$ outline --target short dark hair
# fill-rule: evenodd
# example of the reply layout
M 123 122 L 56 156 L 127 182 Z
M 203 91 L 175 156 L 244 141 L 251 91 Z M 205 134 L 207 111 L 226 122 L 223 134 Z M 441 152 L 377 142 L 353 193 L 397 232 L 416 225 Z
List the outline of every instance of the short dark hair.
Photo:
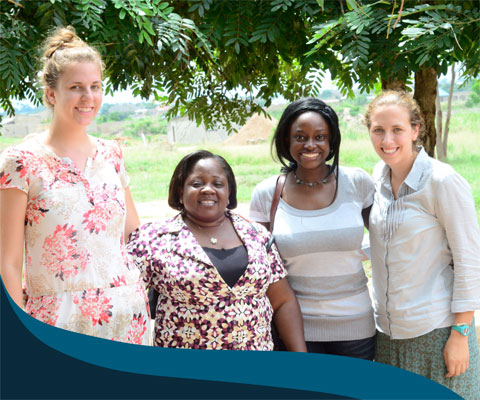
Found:
M 183 157 L 177 165 L 170 180 L 168 202 L 169 206 L 180 211 L 184 211 L 184 206 L 180 201 L 180 192 L 184 187 L 185 182 L 199 160 L 211 158 L 217 161 L 224 171 L 227 178 L 228 186 L 230 191 L 228 209 L 233 209 L 237 207 L 237 187 L 235 177 L 232 169 L 226 160 L 221 156 L 205 150 L 198 150 Z
M 333 163 L 329 173 L 334 173 L 338 169 L 339 159 L 339 152 L 341 137 L 337 115 L 333 109 L 321 100 L 314 98 L 301 98 L 291 103 L 284 111 L 281 117 L 274 134 L 271 145 L 272 154 L 275 148 L 276 158 L 283 164 L 282 172 L 289 172 L 296 169 L 296 163 L 290 153 L 287 139 L 289 138 L 291 125 L 302 114 L 308 112 L 313 112 L 317 113 L 324 118 L 330 129 L 330 146 L 331 152 L 326 159 L 327 161 L 333 158 Z

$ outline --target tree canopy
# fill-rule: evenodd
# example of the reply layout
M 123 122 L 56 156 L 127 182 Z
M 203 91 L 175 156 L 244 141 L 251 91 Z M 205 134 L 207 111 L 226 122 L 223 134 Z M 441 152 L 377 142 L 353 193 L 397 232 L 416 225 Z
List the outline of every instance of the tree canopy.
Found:
M 10 115 L 14 112 L 11 101 L 16 98 L 39 102 L 37 79 L 39 46 L 54 26 L 73 25 L 80 37 L 100 49 L 106 61 L 107 92 L 133 86 L 134 93 L 146 98 L 152 95 L 172 106 L 170 116 L 181 113 L 210 126 L 219 123 L 231 129 L 235 123 L 243 123 L 251 113 L 264 111 L 256 99 L 261 99 L 267 107 L 275 96 L 283 95 L 288 101 L 307 95 L 319 96 L 322 77 L 328 70 L 343 93 L 352 96 L 355 85 L 365 91 L 383 88 L 405 87 L 415 79 L 415 95 L 425 113 L 428 129 L 431 112 L 435 110 L 436 77 L 455 62 L 464 64 L 462 72 L 466 77 L 478 76 L 480 67 L 480 7 L 477 1 L 401 0 L 386 1 L 348 0 L 273 0 L 269 1 L 207 0 L 172 1 L 158 0 L 82 0 L 61 1 L 9 0 L 0 3 L 0 104 Z M 428 131 L 427 150 L 433 153 L 435 138 L 434 126 Z

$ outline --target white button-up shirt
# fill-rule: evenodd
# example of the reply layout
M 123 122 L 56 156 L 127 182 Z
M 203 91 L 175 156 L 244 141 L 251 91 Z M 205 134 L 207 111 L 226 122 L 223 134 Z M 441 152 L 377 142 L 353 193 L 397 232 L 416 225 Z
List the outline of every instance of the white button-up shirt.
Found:
M 430 158 L 422 147 L 415 160 L 411 171 L 398 190 L 398 200 L 394 199 L 390 182 L 390 168 L 382 161 L 376 165 L 373 175 L 376 187 L 375 199 L 370 216 L 370 235 L 375 317 L 377 329 L 395 339 L 406 339 L 420 336 L 436 329 L 452 325 L 455 313 L 480 309 L 480 235 L 472 192 L 467 182 L 449 165 Z

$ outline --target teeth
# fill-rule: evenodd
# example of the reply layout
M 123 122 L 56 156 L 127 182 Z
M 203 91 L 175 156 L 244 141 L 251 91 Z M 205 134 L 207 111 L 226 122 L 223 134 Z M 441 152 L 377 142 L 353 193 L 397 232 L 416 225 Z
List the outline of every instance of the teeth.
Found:
M 318 153 L 303 153 L 303 156 L 309 158 L 314 158 L 318 156 Z
M 204 205 L 213 205 L 216 203 L 213 201 L 201 201 L 200 203 Z
M 391 154 L 397 151 L 396 147 L 395 149 L 383 149 L 383 152 L 389 154 Z
M 82 107 L 78 107 L 78 110 L 82 112 L 89 112 L 94 108 L 90 107 L 86 108 Z

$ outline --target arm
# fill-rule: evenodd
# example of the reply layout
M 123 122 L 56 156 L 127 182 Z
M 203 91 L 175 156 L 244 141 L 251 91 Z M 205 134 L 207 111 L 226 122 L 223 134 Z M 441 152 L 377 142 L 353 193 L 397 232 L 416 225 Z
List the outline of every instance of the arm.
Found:
M 466 181 L 457 174 L 449 176 L 437 186 L 436 207 L 437 218 L 445 230 L 453 261 L 454 283 L 452 297 L 451 310 L 454 315 L 454 324 L 463 323 L 470 325 L 473 318 L 473 311 L 480 307 L 478 292 L 480 288 L 480 231 L 478 226 L 474 202 L 470 187 Z M 469 350 L 468 337 L 462 335 L 458 332 L 452 330 L 443 352 L 447 372 L 446 377 L 458 376 L 465 372 L 469 364 Z
M 23 257 L 24 247 L 24 225 L 27 202 L 27 194 L 17 189 L 5 189 L 0 191 L 0 271 L 3 282 L 8 293 L 19 307 L 23 309 L 22 276 Z
M 267 291 L 267 295 L 272 305 L 274 311 L 274 315 L 273 319 L 281 337 L 288 351 L 306 352 L 306 346 L 304 336 L 303 322 L 298 302 L 295 295 L 286 278 L 283 278 L 270 285 Z
M 468 336 L 464 336 L 460 333 L 452 329 L 449 339 L 448 339 L 443 352 L 445 362 L 447 369 L 447 373 L 445 376 L 449 378 L 451 377 L 458 376 L 466 372 L 469 366 L 469 353 Z M 457 313 L 455 315 L 454 324 L 464 323 L 471 326 L 474 311 Z
M 126 244 L 130 235 L 140 224 L 139 217 L 134 203 L 131 194 L 130 190 L 127 186 L 125 189 L 126 213 L 126 217 L 124 234 L 125 242 Z

